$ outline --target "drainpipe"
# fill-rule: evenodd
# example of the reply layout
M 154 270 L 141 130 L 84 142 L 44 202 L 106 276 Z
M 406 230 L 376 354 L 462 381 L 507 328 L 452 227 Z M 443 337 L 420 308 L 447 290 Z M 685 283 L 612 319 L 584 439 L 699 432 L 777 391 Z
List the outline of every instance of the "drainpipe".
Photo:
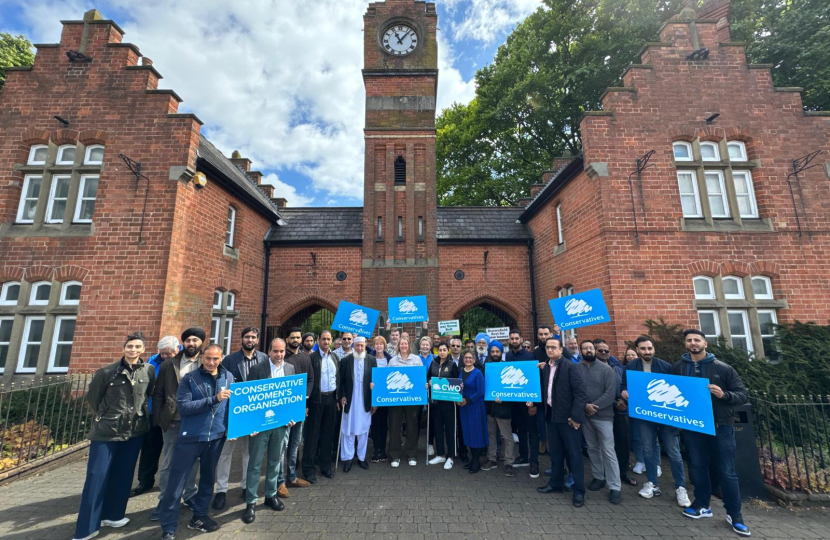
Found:
M 267 241 L 264 244 L 264 251 L 265 255 L 263 297 L 262 303 L 261 326 L 260 330 L 265 339 L 261 339 L 260 343 L 262 352 L 266 352 L 266 342 L 268 339 L 266 326 L 267 320 L 267 312 L 268 292 L 269 278 L 270 256 L 270 246 Z
M 527 248 L 529 268 L 530 286 L 531 306 L 533 325 L 533 327 L 530 332 L 534 335 L 538 326 L 538 317 L 536 303 L 533 258 L 533 249 L 534 241 L 532 238 L 527 241 Z

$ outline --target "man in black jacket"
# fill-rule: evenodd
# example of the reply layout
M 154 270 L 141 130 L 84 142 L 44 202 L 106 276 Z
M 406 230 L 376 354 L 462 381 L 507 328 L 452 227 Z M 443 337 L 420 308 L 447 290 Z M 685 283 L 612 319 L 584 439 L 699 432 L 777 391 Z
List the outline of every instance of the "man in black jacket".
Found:
M 304 428 L 305 421 L 295 423 L 289 430 L 286 448 L 285 467 L 280 470 L 278 481 L 279 485 L 278 492 L 278 497 L 285 498 L 289 497 L 288 487 L 309 487 L 310 483 L 297 476 L 298 454 Z M 290 328 L 286 343 L 285 361 L 293 366 L 296 374 L 307 374 L 307 391 L 306 411 L 308 415 L 312 391 L 315 385 L 314 373 L 310 356 L 303 344 L 301 327 Z
M 340 406 L 343 410 L 343 414 L 341 426 L 341 453 L 340 458 L 343 462 L 343 471 L 348 473 L 351 469 L 356 452 L 360 468 L 368 469 L 369 465 L 366 459 L 366 453 L 372 413 L 376 410 L 371 406 L 371 371 L 377 364 L 375 357 L 366 352 L 366 339 L 362 336 L 357 336 L 354 340 L 352 353 L 344 357 L 340 362 L 340 383 L 338 387 L 338 395 Z M 357 439 L 357 449 L 355 449 L 355 439 Z
M 334 436 L 335 416 L 340 412 L 336 394 L 339 383 L 339 358 L 331 349 L 332 333 L 326 330 L 320 333 L 318 343 L 319 349 L 311 354 L 312 368 L 314 375 L 314 386 L 312 390 L 308 416 L 305 422 L 302 470 L 306 480 L 312 484 L 316 483 L 316 468 L 318 464 L 323 477 L 332 478 L 334 474 L 331 461 Z
M 708 387 L 711 394 L 716 431 L 715 436 L 684 430 L 684 438 L 689 451 L 690 475 L 694 484 L 694 501 L 690 507 L 684 509 L 684 515 L 693 519 L 713 516 L 710 506 L 711 493 L 710 458 L 716 459 L 715 468 L 718 474 L 728 521 L 736 533 L 750 537 L 749 528 L 742 522 L 740 489 L 735 469 L 736 445 L 734 435 L 734 407 L 745 404 L 748 400 L 748 394 L 737 372 L 730 366 L 716 359 L 714 355 L 706 351 L 708 346 L 704 334 L 700 330 L 691 329 L 684 331 L 684 340 L 687 351 L 672 367 L 671 372 L 675 375 L 706 378 L 710 381 Z
M 548 439 L 548 447 L 551 459 L 551 478 L 547 485 L 536 489 L 541 493 L 562 492 L 564 487 L 564 475 L 565 457 L 568 456 L 569 468 L 573 477 L 573 506 L 578 507 L 583 506 L 585 493 L 583 457 L 581 451 L 582 438 L 580 429 L 585 420 L 584 408 L 587 402 L 585 386 L 578 366 L 564 357 L 561 340 L 551 337 L 546 340 L 545 345 L 548 361 L 543 370 L 541 380 L 542 399 Z

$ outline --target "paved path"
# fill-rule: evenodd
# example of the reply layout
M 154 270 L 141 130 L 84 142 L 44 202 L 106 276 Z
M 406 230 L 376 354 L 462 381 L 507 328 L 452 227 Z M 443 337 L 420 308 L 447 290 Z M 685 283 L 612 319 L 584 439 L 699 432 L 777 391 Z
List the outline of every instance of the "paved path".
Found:
M 244 508 L 238 486 L 241 464 L 238 454 L 232 472 L 228 508 L 213 517 L 221 524 L 221 530 L 209 535 L 194 534 L 185 527 L 192 513 L 183 509 L 178 538 L 300 540 L 328 539 L 441 540 L 527 538 L 575 540 L 665 538 L 737 538 L 725 522 L 723 508 L 719 500 L 713 501 L 714 519 L 695 521 L 683 517 L 670 492 L 650 501 L 639 498 L 635 488 L 623 486 L 623 505 L 617 506 L 607 503 L 607 491 L 588 493 L 585 508 L 572 508 L 569 495 L 539 495 L 535 489 L 544 479 L 530 479 L 526 468 L 518 469 L 516 478 L 507 478 L 500 469 L 471 475 L 459 465 L 449 472 L 438 466 L 409 467 L 404 461 L 400 469 L 391 469 L 388 464 L 373 464 L 367 472 L 356 466 L 347 474 L 340 472 L 331 481 L 321 476 L 313 488 L 293 489 L 282 513 L 259 507 L 255 524 L 245 525 L 239 519 Z M 85 459 L 30 477 L 0 486 L 0 536 L 3 540 L 42 539 L 71 539 L 85 472 Z M 765 503 L 746 505 L 744 515 L 756 538 L 789 540 L 830 538 L 830 510 L 823 508 L 792 510 Z M 129 501 L 128 515 L 133 521 L 122 530 L 102 529 L 99 538 L 160 539 L 160 527 L 149 519 L 158 494 L 157 489 Z M 672 485 L 667 477 L 663 489 Z

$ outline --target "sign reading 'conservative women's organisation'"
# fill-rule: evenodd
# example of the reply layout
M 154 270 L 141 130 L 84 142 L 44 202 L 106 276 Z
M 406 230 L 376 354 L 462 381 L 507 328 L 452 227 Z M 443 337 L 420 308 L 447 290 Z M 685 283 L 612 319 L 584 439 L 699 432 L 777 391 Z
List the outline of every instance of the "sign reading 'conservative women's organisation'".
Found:
M 285 377 L 234 383 L 230 386 L 231 395 L 229 403 L 228 438 L 232 439 L 285 426 L 292 421 L 299 422 L 305 420 L 306 410 L 306 394 L 307 374 L 301 374 Z
M 709 380 L 705 378 L 689 377 L 633 371 L 628 371 L 626 375 L 629 395 L 629 417 L 636 418 L 683 429 L 715 435 L 715 429 L 711 393 L 708 388 Z

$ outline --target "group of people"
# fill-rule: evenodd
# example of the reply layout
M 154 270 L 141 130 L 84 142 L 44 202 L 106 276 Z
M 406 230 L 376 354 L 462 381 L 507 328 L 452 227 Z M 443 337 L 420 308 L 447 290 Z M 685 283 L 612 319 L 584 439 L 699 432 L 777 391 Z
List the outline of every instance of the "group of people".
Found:
M 712 480 L 719 483 L 729 523 L 737 534 L 751 535 L 741 516 L 741 500 L 734 460 L 733 407 L 747 402 L 747 393 L 736 371 L 707 352 L 706 337 L 698 330 L 685 331 L 686 354 L 673 364 L 655 357 L 654 340 L 641 335 L 618 361 L 604 340 L 561 339 L 558 327 L 540 326 L 532 349 L 517 329 L 511 330 L 506 345 L 482 333 L 470 340 L 422 337 L 414 341 L 398 328 L 389 330 L 389 342 L 381 335 L 369 339 L 343 332 L 336 347 L 330 330 L 316 336 L 296 328 L 267 344 L 267 354 L 256 350 L 261 337 L 258 328 L 244 328 L 240 350 L 224 357 L 220 345 L 206 345 L 204 329 L 191 328 L 158 341 L 158 354 L 143 362 L 144 338 L 139 332 L 126 337 L 122 359 L 96 372 L 87 395 L 95 417 L 89 433 L 90 455 L 74 539 L 83 540 L 97 536 L 100 526 L 124 527 L 127 499 L 153 488 L 157 471 L 160 485 L 159 502 L 150 519 L 160 521 L 163 540 L 175 540 L 181 504 L 194 512 L 187 528 L 210 533 L 220 527 L 209 515 L 209 507 L 220 511 L 226 506 L 231 460 L 237 447 L 242 455 L 243 523 L 254 522 L 264 461 L 264 506 L 280 512 L 291 488 L 305 488 L 317 483 L 317 473 L 331 479 L 340 460 L 344 473 L 388 460 L 395 469 L 405 458 L 410 467 L 418 464 L 417 451 L 423 416 L 427 413 L 427 463 L 450 471 L 458 459 L 471 474 L 498 468 L 501 459 L 505 476 L 515 476 L 517 468 L 528 467 L 530 478 L 540 477 L 539 454 L 550 454 L 549 481 L 537 490 L 543 494 L 571 491 L 574 507 L 584 506 L 586 492 L 607 489 L 610 503 L 621 504 L 621 484 L 638 485 L 629 474 L 631 449 L 636 459 L 632 472 L 647 475 L 638 495 L 648 499 L 661 495 L 659 484 L 661 446 L 670 461 L 676 499 L 686 517 L 697 519 L 711 517 Z M 628 417 L 627 373 L 633 371 L 708 378 L 716 425 L 716 436 L 683 430 L 695 500 L 688 499 L 678 428 Z M 307 374 L 305 420 L 236 439 L 226 438 L 231 383 L 289 376 Z M 430 400 L 428 412 L 421 406 L 372 407 L 372 368 L 421 365 L 429 378 L 461 379 L 462 402 Z M 494 363 L 535 360 L 540 371 L 541 401 L 520 403 L 485 400 L 484 372 Z M 592 480 L 585 486 L 583 452 L 590 458 Z M 138 486 L 130 489 L 139 455 Z M 373 453 L 368 457 L 368 438 L 372 437 Z

